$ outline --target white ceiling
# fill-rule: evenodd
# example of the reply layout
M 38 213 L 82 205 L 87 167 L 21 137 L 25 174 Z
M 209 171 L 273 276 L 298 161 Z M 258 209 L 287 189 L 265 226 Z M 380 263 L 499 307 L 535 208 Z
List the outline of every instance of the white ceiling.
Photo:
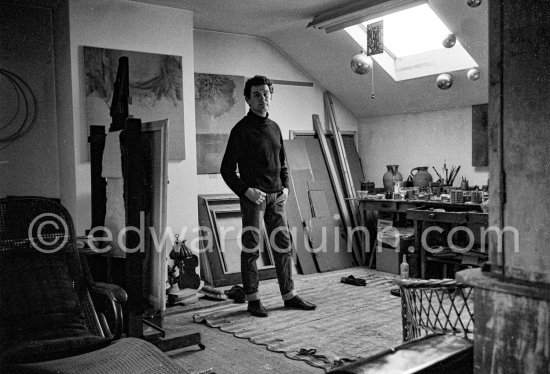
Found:
M 479 65 L 481 77 L 477 82 L 469 81 L 466 76 L 467 70 L 452 72 L 455 78 L 453 86 L 444 92 L 436 87 L 436 75 L 406 81 L 396 82 L 375 62 L 374 73 L 375 100 L 371 99 L 371 75 L 356 75 L 350 68 L 351 57 L 359 52 L 358 46 L 343 30 L 328 34 L 323 31 L 306 27 L 313 17 L 320 13 L 353 3 L 358 0 L 133 0 L 165 6 L 186 9 L 194 12 L 194 28 L 262 37 L 267 39 L 296 63 L 316 82 L 330 92 L 359 119 L 365 118 L 444 109 L 486 103 L 488 99 L 488 21 L 487 0 L 482 1 L 481 7 L 471 8 L 466 5 L 466 0 L 428 0 L 431 6 Z M 31 0 L 36 3 L 54 4 L 55 0 Z M 364 0 L 366 6 L 373 0 Z

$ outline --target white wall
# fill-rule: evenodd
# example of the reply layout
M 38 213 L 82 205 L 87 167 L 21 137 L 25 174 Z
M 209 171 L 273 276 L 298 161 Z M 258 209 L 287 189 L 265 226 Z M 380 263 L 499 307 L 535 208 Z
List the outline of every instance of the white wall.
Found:
M 57 2 L 52 11 L 54 42 L 55 70 L 57 129 L 59 156 L 59 183 L 61 203 L 68 209 L 74 219 L 77 220 L 76 176 L 75 149 L 75 131 L 73 109 L 73 95 L 71 65 L 70 31 L 69 14 L 69 4 L 67 0 Z
M 477 185 L 481 186 L 487 184 L 488 174 L 488 168 L 472 168 L 472 107 L 454 109 L 406 115 L 362 119 L 359 128 L 359 150 L 363 165 L 366 178 L 375 182 L 376 187 L 383 187 L 382 176 L 387 170 L 386 164 L 397 164 L 405 180 L 410 173 L 411 169 L 418 166 L 429 166 L 430 173 L 437 181 L 437 176 L 431 167 L 435 166 L 440 173 L 445 159 L 449 170 L 452 165 L 462 166 L 455 180 L 454 186 L 459 186 L 462 175 L 469 180 L 470 186 Z
M 0 143 L 0 197 L 7 195 L 36 195 L 50 197 L 59 197 L 59 179 L 57 129 L 56 122 L 53 42 L 52 33 L 52 19 L 50 10 L 37 8 L 29 8 L 6 4 L 1 4 L 0 9 L 0 68 L 16 75 L 31 89 L 37 104 L 35 109 L 36 119 L 34 126 L 28 133 L 12 143 Z M 0 75 L 0 137 L 3 138 L 13 134 L 22 123 L 25 107 L 22 101 L 15 123 L 4 128 L 17 110 L 17 99 L 16 92 L 5 76 Z
M 87 46 L 182 56 L 184 117 L 186 160 L 179 162 L 170 162 L 168 170 L 169 175 L 167 224 L 175 233 L 179 233 L 182 227 L 195 227 L 198 221 L 196 195 L 197 188 L 196 177 L 194 115 L 193 50 L 192 13 L 188 11 L 132 2 L 105 0 L 71 0 L 69 5 L 72 89 L 74 94 L 72 101 L 74 117 L 74 137 L 76 164 L 76 197 L 77 201 L 76 214 L 77 230 L 79 234 L 90 228 L 91 220 L 90 193 L 90 164 L 85 159 L 87 148 L 86 132 L 81 131 L 86 121 L 82 47 Z
M 10 147 L 0 155 L 10 161 L 8 169 L 2 164 L 1 194 L 30 194 L 59 197 L 72 214 L 79 234 L 90 228 L 91 221 L 90 166 L 86 156 L 88 152 L 82 47 L 87 46 L 138 51 L 182 56 L 186 161 L 169 163 L 168 210 L 167 224 L 177 234 L 183 227 L 194 228 L 197 224 L 197 195 L 205 193 L 223 193 L 230 192 L 218 175 L 196 175 L 195 115 L 194 110 L 194 73 L 199 72 L 250 76 L 262 73 L 274 79 L 314 83 L 313 87 L 277 85 L 270 116 L 279 123 L 286 139 L 290 130 L 313 130 L 311 114 L 319 114 L 324 125 L 323 90 L 309 76 L 268 41 L 254 37 L 202 31 L 196 31 L 194 42 L 192 15 L 189 11 L 133 2 L 101 0 L 64 0 L 58 2 L 52 11 L 9 6 L 24 13 L 19 15 L 3 11 L 2 16 L 15 21 L 13 30 L 22 29 L 14 34 L 26 38 L 26 43 L 19 42 L 14 37 L 12 45 L 19 49 L 8 66 L 17 67 L 32 85 L 38 96 L 40 116 L 35 130 L 17 147 Z M 337 117 L 342 130 L 357 130 L 357 119 L 336 101 Z M 196 235 L 189 233 L 184 236 L 190 240 Z M 2 53 L 3 62 L 9 53 Z
M 312 114 L 318 114 L 324 127 L 325 125 L 323 99 L 323 89 L 305 72 L 298 66 L 291 61 L 271 43 L 264 39 L 255 37 L 208 31 L 196 30 L 194 34 L 195 64 L 195 72 L 200 73 L 222 74 L 242 76 L 248 78 L 257 75 L 265 75 L 272 79 L 300 82 L 310 82 L 315 85 L 311 87 L 280 85 L 275 85 L 272 104 L 269 115 L 281 128 L 284 139 L 288 139 L 290 130 L 302 130 L 313 131 Z M 232 193 L 219 174 L 198 175 L 199 194 L 219 193 Z M 357 119 L 339 103 L 335 102 L 337 119 L 342 131 L 357 131 Z M 249 110 L 247 107 L 242 116 Z
M 190 241 L 198 235 L 194 232 L 188 232 L 198 225 L 197 194 L 230 192 L 219 175 L 196 175 L 196 156 L 194 94 L 194 73 L 199 72 L 249 76 L 263 74 L 275 79 L 306 82 L 313 81 L 308 76 L 267 41 L 253 37 L 201 31 L 196 31 L 193 35 L 192 12 L 140 3 L 102 0 L 74 0 L 69 3 L 72 89 L 74 93 L 73 102 L 77 192 L 76 222 L 78 232 L 82 233 L 90 227 L 90 177 L 89 162 L 85 161 L 87 148 L 86 132 L 82 132 L 82 124 L 86 123 L 85 112 L 84 78 L 82 68 L 82 46 L 87 46 L 177 55 L 182 56 L 186 160 L 179 162 L 169 162 L 168 209 L 167 225 L 177 234 L 185 227 L 188 231 L 183 236 Z M 311 115 L 315 113 L 323 117 L 322 89 L 317 85 L 312 87 L 280 86 L 276 89 L 271 117 L 281 125 L 284 136 L 288 137 L 289 130 L 313 130 Z M 356 130 L 357 121 L 341 104 L 336 103 L 338 117 L 341 123 L 342 130 Z

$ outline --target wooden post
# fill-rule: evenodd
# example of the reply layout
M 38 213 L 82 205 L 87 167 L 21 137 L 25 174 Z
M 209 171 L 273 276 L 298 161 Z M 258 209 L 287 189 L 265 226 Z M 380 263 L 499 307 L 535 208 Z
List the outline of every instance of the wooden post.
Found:
M 550 180 L 547 166 L 550 162 L 550 145 L 549 117 L 550 97 L 548 93 L 550 78 L 548 66 L 550 43 L 550 2 L 536 0 L 502 0 L 488 2 L 489 10 L 490 69 L 489 84 L 489 130 L 490 198 L 489 225 L 513 230 L 498 240 L 491 240 L 489 253 L 491 264 L 481 271 L 471 270 L 457 273 L 457 279 L 475 287 L 475 321 L 474 366 L 476 373 L 550 373 L 550 257 L 547 252 L 550 241 L 550 202 L 542 192 Z

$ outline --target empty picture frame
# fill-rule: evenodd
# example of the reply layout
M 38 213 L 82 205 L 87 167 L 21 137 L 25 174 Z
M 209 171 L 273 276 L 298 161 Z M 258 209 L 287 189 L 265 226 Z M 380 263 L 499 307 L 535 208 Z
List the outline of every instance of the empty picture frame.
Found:
M 201 229 L 201 239 L 200 243 L 201 253 L 201 275 L 205 282 L 217 287 L 242 283 L 240 268 L 240 234 L 242 227 L 239 198 L 232 194 L 198 195 L 199 215 L 199 222 Z M 276 274 L 272 254 L 268 249 L 267 236 L 263 228 L 263 240 L 260 250 L 260 257 L 257 262 L 259 271 L 260 280 L 276 278 Z

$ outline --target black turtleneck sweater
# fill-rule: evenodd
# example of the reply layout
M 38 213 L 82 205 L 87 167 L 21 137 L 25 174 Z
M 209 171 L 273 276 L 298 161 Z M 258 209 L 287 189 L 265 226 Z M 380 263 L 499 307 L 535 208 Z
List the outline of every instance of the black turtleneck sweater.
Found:
M 284 187 L 288 188 L 289 182 L 288 170 L 281 132 L 279 126 L 267 117 L 261 117 L 249 111 L 247 115 L 234 126 L 231 132 L 222 162 L 220 171 L 224 180 L 233 192 L 242 198 L 249 187 L 256 188 L 267 193 L 280 192 Z

